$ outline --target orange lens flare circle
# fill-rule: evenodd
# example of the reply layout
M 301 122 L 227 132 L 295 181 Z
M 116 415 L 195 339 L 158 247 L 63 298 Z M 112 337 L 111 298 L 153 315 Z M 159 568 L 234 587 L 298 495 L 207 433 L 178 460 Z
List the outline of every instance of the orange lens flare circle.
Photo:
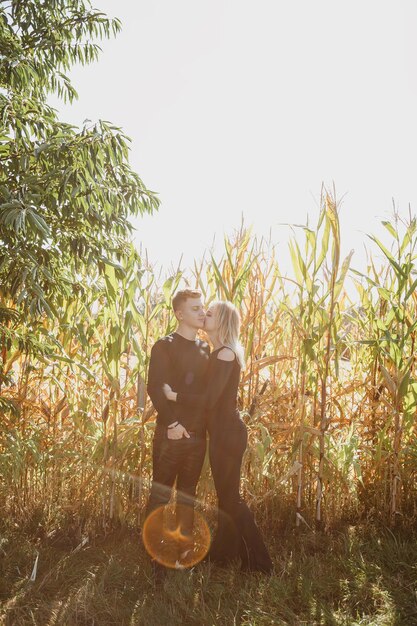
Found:
M 177 505 L 174 509 L 173 505 L 165 505 L 158 508 L 149 514 L 145 521 L 142 532 L 142 537 L 145 548 L 151 557 L 163 566 L 174 569 L 183 569 L 192 567 L 203 559 L 209 550 L 211 538 L 209 527 L 205 519 L 201 513 L 186 505 Z M 184 529 L 192 527 L 192 533 L 187 533 Z

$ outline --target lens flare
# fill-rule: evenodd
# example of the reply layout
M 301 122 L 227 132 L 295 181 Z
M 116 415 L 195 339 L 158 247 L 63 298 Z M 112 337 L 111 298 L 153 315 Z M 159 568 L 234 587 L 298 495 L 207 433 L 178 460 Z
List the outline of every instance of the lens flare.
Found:
M 189 568 L 202 560 L 207 554 L 211 539 L 209 527 L 202 514 L 189 506 L 179 504 L 174 508 L 171 504 L 159 507 L 149 514 L 144 523 L 142 537 L 145 548 L 152 558 L 166 567 L 174 569 L 182 569 Z

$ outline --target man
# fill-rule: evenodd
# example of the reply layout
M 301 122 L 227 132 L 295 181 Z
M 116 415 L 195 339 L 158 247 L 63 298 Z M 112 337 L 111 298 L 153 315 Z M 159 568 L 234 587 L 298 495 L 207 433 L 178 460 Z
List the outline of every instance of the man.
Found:
M 168 401 L 163 391 L 164 383 L 168 384 L 177 391 L 195 394 L 203 394 L 210 350 L 206 342 L 196 339 L 197 331 L 203 327 L 205 314 L 199 291 L 186 289 L 176 293 L 172 301 L 173 310 L 178 322 L 177 330 L 169 335 L 158 340 L 152 348 L 149 369 L 147 391 L 157 412 L 157 422 L 153 443 L 153 480 L 146 515 L 169 502 L 173 486 L 176 480 L 177 494 L 177 504 L 183 505 L 177 509 L 177 521 L 182 535 L 192 537 L 193 525 L 194 498 L 205 455 L 206 445 L 206 436 L 203 409 L 184 406 Z M 154 571 L 157 577 L 163 578 L 162 571 L 154 562 Z

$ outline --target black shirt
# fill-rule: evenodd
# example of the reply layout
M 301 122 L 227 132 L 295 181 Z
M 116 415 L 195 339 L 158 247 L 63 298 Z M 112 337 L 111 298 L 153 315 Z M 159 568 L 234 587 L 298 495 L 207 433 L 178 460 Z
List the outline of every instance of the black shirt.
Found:
M 200 340 L 189 340 L 175 332 L 158 340 L 152 348 L 149 369 L 147 391 L 157 412 L 157 423 L 166 427 L 177 420 L 189 431 L 200 432 L 205 429 L 204 414 L 204 407 L 179 405 L 175 402 L 168 401 L 163 391 L 163 383 L 169 384 L 173 390 L 191 394 L 202 394 L 204 391 L 209 360 L 210 349 L 207 343 Z
M 212 432 L 218 427 L 222 428 L 234 425 L 237 419 L 240 419 L 240 414 L 237 407 L 237 398 L 240 375 L 240 367 L 236 357 L 231 361 L 226 361 L 218 358 L 218 353 L 222 347 L 217 350 L 213 351 L 210 356 L 206 387 L 203 394 L 199 395 L 195 395 L 190 393 L 177 392 L 177 403 L 184 407 L 203 407 L 205 412 L 209 431 Z M 178 391 L 174 387 L 173 391 Z

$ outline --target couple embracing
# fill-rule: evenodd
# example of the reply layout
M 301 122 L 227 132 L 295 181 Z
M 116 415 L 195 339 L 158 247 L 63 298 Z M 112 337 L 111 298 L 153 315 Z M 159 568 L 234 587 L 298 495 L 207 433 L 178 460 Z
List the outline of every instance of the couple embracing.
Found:
M 208 554 L 210 561 L 223 566 L 239 558 L 243 570 L 271 573 L 272 563 L 252 514 L 240 495 L 240 477 L 242 458 L 247 445 L 247 431 L 237 408 L 237 397 L 240 372 L 244 364 L 243 349 L 239 342 L 240 317 L 236 307 L 228 301 L 213 302 L 205 312 L 199 291 L 186 289 L 176 293 L 172 301 L 173 309 L 178 322 L 177 330 L 169 335 L 158 340 L 152 348 L 147 389 L 157 413 L 157 422 L 153 444 L 153 479 L 146 515 L 169 502 L 175 481 L 177 490 L 177 504 L 186 506 L 178 507 L 177 517 L 182 533 L 189 536 L 192 545 L 194 498 L 206 451 L 206 432 L 209 432 L 209 454 L 211 469 L 218 500 L 218 516 L 216 533 Z M 195 337 L 199 329 L 204 329 L 210 339 L 212 352 L 208 344 Z M 161 573 L 161 567 L 154 562 L 154 571 Z

